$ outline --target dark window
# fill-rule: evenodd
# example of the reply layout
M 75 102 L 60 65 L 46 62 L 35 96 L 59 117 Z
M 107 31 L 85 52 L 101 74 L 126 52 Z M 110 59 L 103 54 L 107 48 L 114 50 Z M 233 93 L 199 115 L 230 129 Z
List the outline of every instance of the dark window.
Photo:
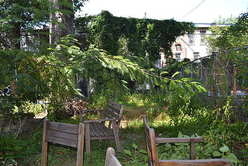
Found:
M 182 51 L 182 49 L 181 44 L 176 44 L 175 47 L 176 47 L 176 51 Z
M 193 53 L 194 59 L 195 60 L 200 58 L 200 56 L 199 52 L 195 52 Z
M 193 34 L 189 34 L 188 36 L 189 40 L 189 42 L 192 46 L 194 43 L 194 35 Z
M 200 45 L 204 45 L 205 43 L 205 39 L 206 31 L 207 30 L 204 29 L 200 30 Z
M 176 53 L 175 55 L 175 59 L 178 61 L 182 60 L 181 59 L 181 53 Z
M 206 34 L 206 30 L 205 29 L 201 29 L 200 32 L 200 34 Z

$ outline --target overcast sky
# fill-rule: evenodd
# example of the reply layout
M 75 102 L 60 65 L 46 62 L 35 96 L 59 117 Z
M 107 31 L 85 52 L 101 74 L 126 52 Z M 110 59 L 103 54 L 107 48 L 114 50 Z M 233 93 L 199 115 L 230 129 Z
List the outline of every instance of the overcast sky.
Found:
M 144 18 L 146 14 L 146 18 L 163 19 L 169 19 L 173 18 L 179 21 L 191 21 L 197 23 L 210 23 L 218 20 L 219 17 L 226 18 L 235 17 L 239 16 L 240 13 L 248 11 L 248 0 L 89 0 L 85 5 L 80 15 L 86 15 L 84 14 L 93 15 L 99 14 L 102 10 L 106 10 L 110 11 L 113 15 L 118 16 L 129 17 Z

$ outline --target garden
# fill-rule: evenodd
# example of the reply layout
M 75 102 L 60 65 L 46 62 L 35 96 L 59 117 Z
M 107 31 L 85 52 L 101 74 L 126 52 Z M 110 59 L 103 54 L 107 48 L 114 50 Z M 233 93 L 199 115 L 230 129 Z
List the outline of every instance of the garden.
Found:
M 122 165 L 147 165 L 149 159 L 146 147 L 144 125 L 142 119 L 145 114 L 157 136 L 169 138 L 188 138 L 202 136 L 204 141 L 195 145 L 196 159 L 227 159 L 234 165 L 244 166 L 248 164 L 248 114 L 247 95 L 240 96 L 231 93 L 230 80 L 235 80 L 235 87 L 247 89 L 248 81 L 247 72 L 248 52 L 247 48 L 248 38 L 248 13 L 243 13 L 229 27 L 215 27 L 210 30 L 219 35 L 207 39 L 211 48 L 218 51 L 220 59 L 207 59 L 204 63 L 209 70 L 221 73 L 223 85 L 215 84 L 211 75 L 203 81 L 196 78 L 189 77 L 189 72 L 197 72 L 198 67 L 188 68 L 188 59 L 179 62 L 172 58 L 171 46 L 178 36 L 194 32 L 194 23 L 165 20 L 127 18 L 114 16 L 106 10 L 96 16 L 74 17 L 75 13 L 83 7 L 86 1 L 77 0 L 69 2 L 61 0 L 59 4 L 45 0 L 13 0 L 0 1 L 0 35 L 0 155 L 0 165 L 7 166 L 37 166 L 41 165 L 43 128 L 44 119 L 55 122 L 70 124 L 77 124 L 82 123 L 86 120 L 94 120 L 100 118 L 95 110 L 105 110 L 110 100 L 123 105 L 123 116 L 120 123 L 120 144 L 123 149 L 115 154 Z M 77 149 L 51 143 L 48 154 L 48 165 L 55 166 L 61 166 L 76 165 Z M 84 165 L 104 165 L 106 151 L 109 146 L 115 148 L 115 140 L 93 140 L 91 146 L 91 153 L 84 152 Z M 159 158 L 169 160 L 181 160 L 189 158 L 189 147 L 187 143 L 167 143 L 158 146 Z M 158 58 L 161 51 L 166 55 L 166 66 L 160 69 L 153 66 Z M 209 96 L 208 92 L 217 88 L 223 94 Z M 230 73 L 234 73 L 231 78 L 227 73 L 227 65 Z M 243 114 L 238 114 L 241 109 Z

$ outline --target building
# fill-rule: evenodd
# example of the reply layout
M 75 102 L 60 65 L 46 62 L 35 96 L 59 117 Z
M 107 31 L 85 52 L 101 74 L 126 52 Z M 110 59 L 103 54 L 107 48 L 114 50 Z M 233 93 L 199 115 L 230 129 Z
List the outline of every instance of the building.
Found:
M 172 47 L 173 58 L 179 61 L 181 61 L 185 59 L 186 58 L 192 61 L 209 55 L 212 54 L 212 51 L 209 46 L 206 40 L 206 36 L 207 37 L 214 34 L 211 33 L 210 28 L 212 26 L 216 26 L 216 25 L 216 24 L 202 23 L 196 23 L 195 26 L 196 28 L 194 32 L 190 34 L 186 34 L 182 36 L 179 36 L 173 44 Z M 218 26 L 228 26 L 223 24 L 219 25 L 217 25 Z

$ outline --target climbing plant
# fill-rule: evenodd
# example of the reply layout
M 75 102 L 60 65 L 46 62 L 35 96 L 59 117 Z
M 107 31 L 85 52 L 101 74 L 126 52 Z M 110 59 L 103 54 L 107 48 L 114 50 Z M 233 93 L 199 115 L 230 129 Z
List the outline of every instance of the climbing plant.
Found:
M 104 50 L 113 55 L 133 56 L 146 57 L 153 63 L 158 57 L 160 49 L 163 48 L 165 54 L 169 55 L 171 51 L 170 50 L 171 44 L 175 41 L 176 37 L 184 34 L 188 32 L 192 32 L 194 28 L 192 23 L 178 22 L 172 19 L 170 20 L 140 19 L 132 18 L 116 17 L 107 11 L 103 11 L 103 12 L 96 16 L 94 16 L 79 18 L 76 21 L 77 28 L 79 31 L 83 29 L 88 33 L 88 44 Z

